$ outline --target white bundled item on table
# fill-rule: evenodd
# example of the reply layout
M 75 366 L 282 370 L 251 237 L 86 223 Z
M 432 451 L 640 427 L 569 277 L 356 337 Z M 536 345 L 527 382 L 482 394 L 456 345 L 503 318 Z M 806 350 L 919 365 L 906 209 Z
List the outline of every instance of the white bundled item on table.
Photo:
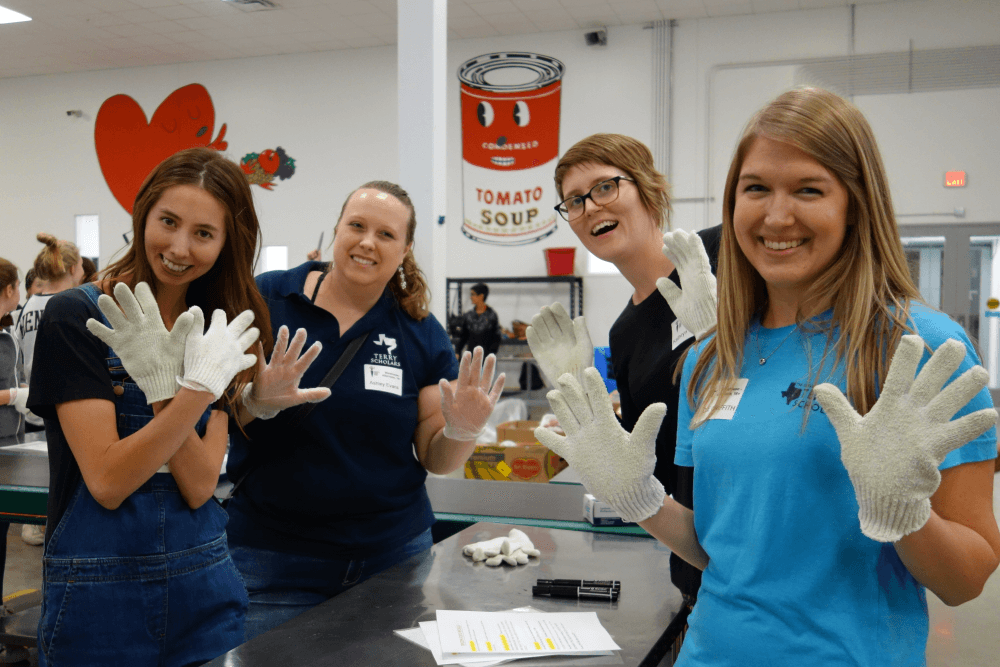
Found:
M 471 558 L 475 562 L 484 562 L 487 566 L 496 567 L 504 563 L 514 566 L 527 564 L 530 557 L 539 558 L 540 550 L 535 549 L 531 539 L 522 531 L 513 527 L 508 535 L 466 545 L 461 549 L 464 555 Z

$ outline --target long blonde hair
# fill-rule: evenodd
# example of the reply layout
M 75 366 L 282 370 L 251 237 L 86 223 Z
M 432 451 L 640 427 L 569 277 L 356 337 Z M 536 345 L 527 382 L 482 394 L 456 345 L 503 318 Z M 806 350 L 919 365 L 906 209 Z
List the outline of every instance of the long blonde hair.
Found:
M 54 282 L 60 280 L 69 274 L 81 259 L 79 250 L 74 243 L 58 239 L 51 234 L 43 233 L 38 233 L 35 238 L 45 246 L 35 259 L 33 267 L 38 278 L 48 282 Z
M 713 412 L 717 404 L 735 384 L 742 368 L 745 339 L 754 318 L 763 316 L 769 304 L 765 282 L 740 249 L 733 226 L 737 184 L 744 159 L 757 136 L 797 146 L 835 175 L 848 191 L 847 230 L 838 255 L 805 292 L 801 304 L 832 303 L 832 319 L 823 322 L 807 321 L 801 310 L 796 315 L 797 325 L 816 331 L 841 330 L 838 340 L 829 342 L 818 365 L 810 362 L 811 379 L 816 381 L 831 350 L 835 354 L 834 365 L 845 363 L 847 397 L 861 414 L 866 414 L 875 403 L 894 350 L 903 334 L 912 331 L 907 322 L 911 302 L 922 300 L 909 272 L 895 220 L 886 174 L 871 127 L 858 109 L 845 99 L 823 89 L 807 88 L 785 92 L 751 118 L 738 145 L 725 183 L 718 280 L 719 296 L 717 333 L 698 358 L 688 388 L 688 399 L 693 407 L 697 402 L 696 422 Z

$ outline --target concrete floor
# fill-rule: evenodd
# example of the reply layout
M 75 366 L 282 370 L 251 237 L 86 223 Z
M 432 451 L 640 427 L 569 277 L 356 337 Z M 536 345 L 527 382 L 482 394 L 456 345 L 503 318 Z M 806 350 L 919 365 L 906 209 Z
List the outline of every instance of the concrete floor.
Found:
M 957 608 L 947 607 L 932 594 L 927 594 L 930 613 L 930 630 L 927 653 L 927 667 L 995 667 L 1000 661 L 1000 573 L 994 573 L 979 598 Z M 29 546 L 20 539 L 21 524 L 13 524 L 9 532 L 6 570 L 2 594 L 7 595 L 23 589 L 41 587 L 41 563 L 42 547 Z M 1000 517 L 1000 473 L 994 479 L 994 512 Z

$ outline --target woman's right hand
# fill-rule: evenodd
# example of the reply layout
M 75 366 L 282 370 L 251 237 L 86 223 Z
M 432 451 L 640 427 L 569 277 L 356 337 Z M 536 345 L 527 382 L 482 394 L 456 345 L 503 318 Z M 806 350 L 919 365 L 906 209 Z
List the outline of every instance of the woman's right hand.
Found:
M 565 373 L 573 374 L 579 382 L 583 382 L 583 370 L 594 365 L 594 348 L 583 315 L 572 320 L 561 303 L 557 302 L 550 307 L 542 307 L 541 311 L 533 317 L 531 325 L 527 327 L 526 336 L 529 348 L 544 374 L 552 385 Z
M 284 409 L 308 402 L 317 403 L 331 396 L 331 389 L 324 387 L 302 389 L 298 386 L 302 377 L 322 350 L 322 345 L 318 340 L 302 355 L 302 349 L 307 338 L 307 330 L 299 328 L 290 343 L 288 326 L 281 325 L 269 362 L 265 364 L 262 350 L 258 354 L 258 371 L 254 381 L 246 386 L 242 395 L 243 405 L 250 414 L 259 419 L 270 419 Z
M 625 521 L 638 522 L 655 515 L 662 507 L 666 493 L 663 486 L 653 475 L 656 460 L 655 441 L 667 407 L 662 403 L 651 404 L 641 414 L 631 434 L 622 428 L 614 414 L 612 403 L 599 372 L 593 367 L 583 370 L 585 386 L 581 386 L 574 376 L 567 373 L 558 379 L 559 390 L 549 391 L 547 398 L 566 435 L 562 437 L 549 429 L 538 427 L 534 433 L 539 442 L 567 460 L 579 474 L 586 488 L 602 501 L 614 507 Z
M 185 340 L 192 328 L 194 317 L 190 312 L 183 313 L 177 319 L 172 330 L 168 331 L 164 324 L 155 298 L 145 281 L 136 285 L 134 294 L 125 283 L 118 283 L 113 290 L 118 304 L 110 296 L 103 294 L 98 298 L 98 306 L 113 328 L 109 328 L 91 317 L 85 324 L 89 331 L 111 347 L 120 359 L 124 368 L 143 392 L 149 404 L 172 398 L 178 390 L 177 377 L 181 374 L 184 363 Z
M 250 327 L 255 316 L 250 309 L 243 312 L 227 325 L 226 313 L 219 309 L 214 311 L 209 329 L 204 332 L 204 316 L 199 306 L 193 306 L 189 311 L 193 316 L 193 325 L 187 337 L 184 355 L 184 369 L 183 384 L 196 386 L 213 394 L 215 400 L 219 399 L 237 373 L 254 365 L 257 360 L 256 355 L 245 352 L 257 339 L 260 331 L 255 327 Z

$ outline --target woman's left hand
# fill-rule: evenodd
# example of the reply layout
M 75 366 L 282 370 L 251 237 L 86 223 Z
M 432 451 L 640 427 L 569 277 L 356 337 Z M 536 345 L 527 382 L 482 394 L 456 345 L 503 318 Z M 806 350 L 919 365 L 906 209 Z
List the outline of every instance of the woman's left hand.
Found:
M 952 421 L 953 416 L 987 385 L 988 371 L 975 365 L 946 387 L 941 389 L 965 359 L 966 347 L 957 340 L 948 340 L 937 349 L 914 379 L 925 344 L 919 336 L 905 335 L 901 339 L 891 363 L 880 397 L 864 418 L 858 414 L 836 386 L 826 383 L 815 386 L 815 396 L 835 428 L 841 444 L 841 457 L 855 490 L 862 532 L 872 539 L 883 542 L 894 542 L 924 526 L 931 514 L 930 498 L 938 488 L 941 478 L 938 468 L 947 454 L 977 437 L 996 424 L 997 414 L 994 409 L 983 409 Z
M 484 364 L 482 347 L 477 346 L 473 354 L 467 351 L 462 356 L 457 385 L 453 391 L 451 383 L 444 379 L 439 382 L 441 394 L 442 413 L 445 419 L 444 436 L 453 440 L 466 441 L 475 440 L 482 431 L 491 415 L 504 386 L 505 374 L 501 373 L 493 383 L 496 360 L 495 354 L 488 355 Z
M 284 409 L 308 402 L 317 403 L 331 396 L 331 389 L 323 387 L 300 389 L 299 384 L 302 377 L 322 350 L 322 345 L 318 340 L 302 355 L 302 351 L 307 337 L 307 330 L 299 328 L 290 343 L 288 326 L 281 325 L 269 362 L 265 364 L 262 351 L 258 351 L 258 371 L 254 382 L 247 385 L 242 394 L 243 405 L 250 414 L 259 419 L 270 419 Z

